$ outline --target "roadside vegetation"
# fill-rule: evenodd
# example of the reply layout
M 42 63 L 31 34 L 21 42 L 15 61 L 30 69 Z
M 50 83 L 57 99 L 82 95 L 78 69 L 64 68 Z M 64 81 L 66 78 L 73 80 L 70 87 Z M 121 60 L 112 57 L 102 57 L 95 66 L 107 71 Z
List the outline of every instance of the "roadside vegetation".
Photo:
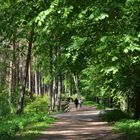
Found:
M 55 121 L 55 119 L 48 116 L 48 104 L 46 98 L 46 96 L 42 97 L 38 97 L 37 99 L 35 96 L 31 104 L 27 103 L 27 104 L 25 107 L 25 112 L 19 116 L 15 114 L 6 115 L 5 117 L 0 118 L 0 140 L 13 140 L 17 139 L 22 140 L 31 140 L 33 139 L 40 134 L 42 130 L 48 127 L 49 127 L 49 125 Z
M 104 105 L 104 106 L 99 104 L 99 103 L 92 101 L 85 101 L 82 103 L 86 106 L 95 106 L 99 109 L 101 109 L 99 116 L 103 121 L 107 121 L 109 124 L 113 126 L 113 129 L 114 133 L 120 133 L 122 136 L 124 140 L 139 140 L 140 138 L 140 120 L 133 119 L 133 116 L 132 115 L 122 111 L 120 109 L 116 109 L 110 108 Z

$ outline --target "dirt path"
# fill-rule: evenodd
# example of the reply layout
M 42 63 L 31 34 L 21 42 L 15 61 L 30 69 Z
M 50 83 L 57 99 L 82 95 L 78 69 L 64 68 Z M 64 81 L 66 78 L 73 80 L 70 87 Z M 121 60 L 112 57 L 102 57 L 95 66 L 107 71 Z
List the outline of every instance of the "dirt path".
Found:
M 75 108 L 71 103 L 70 112 L 57 115 L 54 115 L 54 117 L 58 118 L 58 121 L 54 123 L 51 127 L 41 133 L 43 134 L 36 140 L 120 140 L 122 139 L 118 136 L 120 135 L 114 134 L 112 132 L 112 127 L 107 124 L 107 122 L 102 122 L 98 117 L 98 115 L 100 111 L 98 110 L 94 107 L 84 107 L 76 109 Z

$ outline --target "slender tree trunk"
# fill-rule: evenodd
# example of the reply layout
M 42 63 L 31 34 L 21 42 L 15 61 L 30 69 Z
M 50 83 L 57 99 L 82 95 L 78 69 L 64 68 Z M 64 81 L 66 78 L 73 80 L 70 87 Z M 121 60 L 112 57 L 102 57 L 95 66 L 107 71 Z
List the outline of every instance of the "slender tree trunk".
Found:
M 71 97 L 73 93 L 73 82 L 71 74 L 70 75 L 70 93 Z
M 79 99 L 80 95 L 79 90 L 78 79 L 78 75 L 76 74 L 71 75 L 73 76 L 73 78 L 76 90 L 78 97 Z
M 53 83 L 53 87 L 52 98 L 52 111 L 55 111 L 55 92 L 56 84 L 55 86 L 56 82 L 54 77 Z
M 135 119 L 139 119 L 140 117 L 140 93 L 137 89 L 137 92 L 135 94 L 135 106 L 134 117 Z
M 57 81 L 58 79 L 57 84 L 57 89 L 58 91 L 56 101 L 56 111 L 59 111 L 60 110 L 61 102 L 61 90 L 62 92 L 61 87 L 61 77 L 59 75 L 58 77 Z
M 126 110 L 128 114 L 130 111 L 130 99 L 128 98 L 130 98 L 128 94 L 127 97 L 127 109 Z
M 53 107 L 54 111 L 56 108 L 56 103 L 57 105 L 56 101 L 57 103 L 58 91 L 58 73 L 57 75 L 58 70 L 57 61 L 58 51 L 58 47 L 55 47 L 54 52 L 54 86 L 53 99 L 54 100 Z
M 39 94 L 38 85 L 38 73 L 39 72 L 35 71 L 35 92 L 37 96 Z
M 14 36 L 14 39 L 13 39 L 13 47 L 12 50 L 13 50 L 13 58 L 12 58 L 12 93 L 15 90 L 16 87 L 16 41 Z M 15 35 L 14 35 L 15 36 Z
M 22 88 L 19 99 L 17 111 L 17 114 L 21 114 L 23 112 L 24 104 L 24 98 L 26 90 L 26 86 L 28 75 L 28 71 L 31 58 L 32 45 L 33 41 L 34 29 L 34 25 L 33 23 L 32 28 L 30 34 L 30 36 L 28 50 L 27 56 L 25 69 L 25 73 L 22 85 Z
M 20 67 L 19 69 L 20 61 L 19 62 L 20 57 L 17 61 L 16 68 L 16 86 L 19 86 L 20 78 L 20 73 L 19 75 L 20 71 Z
M 43 86 L 43 81 L 41 72 L 39 72 L 39 94 L 42 95 L 43 95 L 43 87 L 42 84 Z
M 45 87 L 44 78 L 42 78 L 42 93 L 44 96 L 45 92 Z
M 29 70 L 28 74 L 29 72 L 28 76 L 29 74 L 28 78 L 29 76 L 28 80 L 29 79 L 28 83 L 29 89 L 29 96 L 31 100 L 32 98 L 32 71 L 31 60 L 30 62 L 29 66 Z
M 50 58 L 50 78 L 49 91 L 49 112 L 52 112 L 53 107 L 51 106 L 53 105 L 52 102 L 53 88 L 53 72 L 52 74 L 53 70 L 53 59 L 52 46 L 50 46 L 50 54 L 49 52 Z
M 13 112 L 12 101 L 12 60 L 10 63 L 9 77 L 9 99 L 8 97 L 9 106 L 11 113 Z
M 9 103 L 10 111 L 13 112 L 12 101 L 12 95 L 15 89 L 16 85 L 16 53 L 15 55 L 16 49 L 16 44 L 15 35 L 14 33 L 13 42 L 13 43 L 11 47 L 12 55 L 12 60 L 10 62 L 9 79 L 9 97 L 8 101 Z
M 20 65 L 19 68 L 19 77 L 20 81 L 19 79 L 20 83 L 20 85 L 23 80 L 23 67 L 22 63 L 18 64 Z
M 41 81 L 40 72 L 38 70 L 38 95 L 41 95 Z

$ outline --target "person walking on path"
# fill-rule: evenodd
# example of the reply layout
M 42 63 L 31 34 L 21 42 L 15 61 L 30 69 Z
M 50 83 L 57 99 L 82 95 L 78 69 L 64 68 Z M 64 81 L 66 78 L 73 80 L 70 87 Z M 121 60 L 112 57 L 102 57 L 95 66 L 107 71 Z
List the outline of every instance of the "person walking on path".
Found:
M 77 97 L 74 101 L 76 109 L 78 106 L 78 101 Z
M 81 109 L 82 106 L 82 100 L 83 99 L 79 98 L 78 102 L 80 106 Z

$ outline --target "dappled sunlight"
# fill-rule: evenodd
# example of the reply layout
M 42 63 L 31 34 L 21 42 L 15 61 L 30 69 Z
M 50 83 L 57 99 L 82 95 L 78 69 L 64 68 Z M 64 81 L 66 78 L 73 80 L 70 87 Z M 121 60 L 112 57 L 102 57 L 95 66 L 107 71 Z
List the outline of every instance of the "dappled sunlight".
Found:
M 61 134 L 65 135 L 74 134 L 76 132 L 73 130 L 65 130 L 63 131 L 45 131 L 41 133 L 44 134 Z
M 85 112 L 79 113 L 74 115 L 80 115 L 84 116 L 93 115 L 98 115 L 99 113 L 99 111 L 86 111 L 86 115 Z
M 112 128 L 113 127 L 109 126 L 107 122 L 100 121 L 98 117 L 98 115 L 100 111 L 98 110 L 93 110 L 93 108 L 89 108 L 91 109 L 87 111 L 82 111 L 82 107 L 80 111 L 71 112 L 55 115 L 55 117 L 59 118 L 59 121 L 53 124 L 51 128 L 47 129 L 47 130 L 42 132 L 42 137 L 37 140 L 43 140 L 44 137 L 49 139 L 53 139 L 57 138 L 59 140 L 67 140 L 65 139 L 72 140 L 79 140 L 92 139 L 90 140 L 99 139 L 105 137 L 111 134 Z M 86 108 L 85 106 L 84 109 Z
M 90 122 L 86 124 L 90 125 L 107 125 L 109 123 L 105 122 Z
M 54 116 L 57 117 L 70 117 L 68 116 L 73 117 L 74 114 L 74 118 L 76 116 L 81 116 L 79 115 L 86 116 L 93 115 L 97 115 L 101 112 L 99 111 L 82 111 L 84 112 L 79 112 L 73 113 L 73 116 L 71 113 L 67 113 L 56 115 Z

